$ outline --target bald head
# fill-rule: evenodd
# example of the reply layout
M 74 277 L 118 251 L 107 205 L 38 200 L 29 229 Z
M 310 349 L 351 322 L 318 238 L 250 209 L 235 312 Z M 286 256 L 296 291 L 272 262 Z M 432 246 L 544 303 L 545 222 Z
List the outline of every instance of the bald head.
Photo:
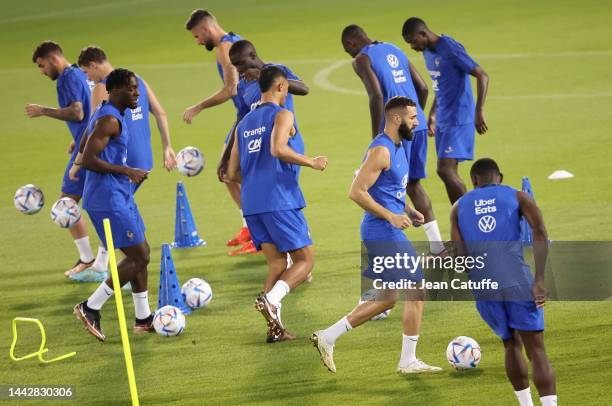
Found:
M 359 25 L 351 24 L 344 28 L 341 35 L 341 41 L 344 49 L 347 53 L 353 57 L 355 57 L 363 47 L 373 42 Z

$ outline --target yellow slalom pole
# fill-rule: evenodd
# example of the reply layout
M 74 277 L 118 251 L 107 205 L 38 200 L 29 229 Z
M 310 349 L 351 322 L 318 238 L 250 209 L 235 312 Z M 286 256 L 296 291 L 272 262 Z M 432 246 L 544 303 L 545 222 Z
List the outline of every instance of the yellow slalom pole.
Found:
M 115 295 L 120 331 L 122 342 L 129 385 L 132 403 L 135 406 L 139 406 L 139 401 L 131 353 L 122 298 L 122 292 L 118 272 L 112 235 L 110 221 L 106 217 L 103 222 L 110 268 Z

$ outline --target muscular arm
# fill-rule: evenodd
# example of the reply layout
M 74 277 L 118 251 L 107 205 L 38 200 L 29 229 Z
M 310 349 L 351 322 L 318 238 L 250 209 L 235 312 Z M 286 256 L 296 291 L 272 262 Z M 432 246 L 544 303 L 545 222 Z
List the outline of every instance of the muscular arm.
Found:
M 291 94 L 299 96 L 304 96 L 308 94 L 309 93 L 309 89 L 307 85 L 301 80 L 290 79 L 289 81 L 288 79 L 289 85 L 289 86 L 288 90 Z
M 479 134 L 484 134 L 488 129 L 485 121 L 484 114 L 484 106 L 488 89 L 489 77 L 485 71 L 479 66 L 476 67 L 469 73 L 476 78 L 477 82 L 477 93 L 476 110 L 475 125 L 477 130 Z
M 459 228 L 458 221 L 458 201 L 452 206 L 450 214 L 451 232 L 451 240 L 453 243 L 455 256 L 462 256 L 466 255 L 466 251 L 463 243 L 463 239 Z
M 120 124 L 117 119 L 111 116 L 106 116 L 98 120 L 91 135 L 87 139 L 83 153 L 82 163 L 83 167 L 94 172 L 105 173 L 109 173 L 127 175 L 127 167 L 118 165 L 111 164 L 103 160 L 98 156 L 102 150 L 106 147 L 111 138 L 116 136 L 121 132 Z
M 429 91 L 427 86 L 425 82 L 422 77 L 414 66 L 414 65 L 410 64 L 409 69 L 412 81 L 414 85 L 417 94 L 419 106 L 423 109 L 425 109 Z
M 285 162 L 313 168 L 316 168 L 317 163 L 315 158 L 311 158 L 307 156 L 299 154 L 292 149 L 288 144 L 290 134 L 293 130 L 294 122 L 294 116 L 290 111 L 283 109 L 276 116 L 271 136 L 271 155 Z
M 82 102 L 72 102 L 69 106 L 62 108 L 55 108 L 34 104 L 29 104 L 25 106 L 26 114 L 31 118 L 42 116 L 45 116 L 64 121 L 78 122 L 84 119 L 84 114 Z
M 92 116 L 98 106 L 104 101 L 108 100 L 108 93 L 106 89 L 105 84 L 97 83 L 94 87 L 92 91 L 91 96 Z
M 150 111 L 155 118 L 158 129 L 160 134 L 163 154 L 164 158 L 164 167 L 169 170 L 175 166 L 176 166 L 176 157 L 171 145 L 169 128 L 167 114 L 159 102 L 150 86 L 144 81 L 143 81 L 146 88 L 149 102 Z
M 437 101 L 436 97 L 434 97 L 434 100 L 430 109 L 430 111 L 428 117 L 428 133 L 430 137 L 434 137 L 435 133 L 436 113 Z
M 231 181 L 241 183 L 240 161 L 237 138 L 237 133 L 235 128 L 231 139 L 228 143 L 231 144 L 231 149 L 227 166 L 227 178 Z M 229 146 L 226 148 L 230 148 L 230 144 Z
M 548 237 L 547 232 L 540 209 L 537 206 L 534 200 L 525 192 L 517 191 L 517 197 L 521 213 L 525 218 L 532 229 L 534 257 L 535 263 L 535 282 L 543 282 L 544 280 L 545 267 L 548 253 Z
M 353 61 L 353 67 L 355 72 L 361 79 L 367 92 L 369 99 L 369 105 L 371 118 L 372 138 L 373 138 L 378 134 L 383 116 L 383 100 L 382 91 L 379 82 L 372 69 L 369 58 L 366 55 L 360 54 Z

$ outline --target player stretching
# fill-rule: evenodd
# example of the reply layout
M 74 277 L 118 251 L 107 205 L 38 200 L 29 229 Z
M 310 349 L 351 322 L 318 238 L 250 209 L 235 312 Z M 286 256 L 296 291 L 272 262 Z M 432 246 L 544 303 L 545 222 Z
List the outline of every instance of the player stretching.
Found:
M 413 131 L 413 140 L 404 142 L 404 146 L 409 153 L 408 157 L 410 177 L 408 181 L 407 190 L 408 195 L 417 210 L 424 215 L 424 230 L 429 241 L 431 253 L 437 255 L 445 251 L 438 224 L 435 218 L 430 199 L 419 180 L 426 177 L 425 171 L 427 155 L 427 125 L 423 111 L 425 107 L 428 94 L 427 86 L 418 72 L 399 47 L 389 43 L 374 41 L 370 39 L 362 28 L 356 25 L 350 25 L 344 28 L 341 38 L 342 44 L 345 50 L 353 58 L 353 68 L 362 81 L 368 94 L 372 128 L 372 137 L 376 137 L 383 130 L 385 123 L 383 109 L 388 100 L 396 96 L 404 96 L 417 101 L 417 118 L 419 123 Z
M 57 91 L 59 108 L 46 107 L 36 104 L 28 104 L 25 108 L 27 114 L 30 118 L 45 116 L 66 121 L 73 139 L 68 148 L 70 156 L 67 167 L 64 173 L 61 190 L 61 197 L 70 197 L 78 203 L 83 193 L 84 175 L 77 180 L 69 180 L 69 172 L 78 151 L 77 147 L 86 128 L 90 114 L 90 90 L 84 73 L 75 65 L 71 65 L 64 55 L 61 48 L 56 42 L 46 41 L 37 46 L 33 54 L 32 60 L 44 75 L 57 82 Z M 82 217 L 69 231 L 76 244 L 79 254 L 79 259 L 71 269 L 65 272 L 66 276 L 80 272 L 92 266 L 95 260 L 90 246 L 87 228 L 85 221 Z
M 545 351 L 543 332 L 544 328 L 543 308 L 545 304 L 547 292 L 544 286 L 544 275 L 548 249 L 548 237 L 541 213 L 534 200 L 526 193 L 500 184 L 503 178 L 496 161 L 484 157 L 473 164 L 470 174 L 474 189 L 466 194 L 454 204 L 451 210 L 451 234 L 453 242 L 457 243 L 460 255 L 465 253 L 475 256 L 485 250 L 487 257 L 487 266 L 481 271 L 474 269 L 469 273 L 470 279 L 476 281 L 486 278 L 491 278 L 499 283 L 499 292 L 475 292 L 477 309 L 483 319 L 502 340 L 505 348 L 505 362 L 506 372 L 521 406 L 533 406 L 529 385 L 528 367 L 522 353 L 523 344 L 532 367 L 533 378 L 543 406 L 557 405 L 555 377 Z M 524 262 L 520 230 L 520 216 L 525 217 L 533 232 L 535 268 L 535 282 L 528 265 Z
M 237 126 L 227 171 L 227 177 L 242 184 L 241 197 L 245 217 L 255 245 L 263 251 L 267 261 L 269 272 L 264 285 L 264 292 L 256 298 L 256 307 L 264 316 L 268 324 L 267 342 L 283 341 L 296 338 L 286 331 L 280 317 L 281 300 L 290 292 L 306 280 L 314 265 L 314 253 L 307 223 L 301 210 L 306 206 L 293 165 L 307 166 L 317 170 L 325 170 L 328 158 L 322 156 L 311 158 L 295 151 L 290 145 L 290 138 L 296 134 L 293 114 L 283 107 L 287 98 L 289 84 L 286 72 L 278 66 L 267 66 L 260 72 L 259 83 L 261 94 L 261 104 L 243 118 Z M 293 264 L 287 268 L 287 252 L 292 256 Z
M 200 9 L 196 9 L 191 14 L 185 25 L 186 29 L 191 32 L 199 45 L 203 45 L 209 51 L 215 50 L 216 56 L 217 69 L 223 81 L 223 87 L 216 92 L 199 103 L 186 109 L 183 115 L 183 120 L 190 125 L 192 120 L 203 110 L 222 104 L 231 98 L 238 111 L 237 90 L 238 74 L 229 57 L 229 50 L 233 43 L 242 38 L 233 32 L 225 32 L 216 19 L 210 12 Z M 240 249 L 235 253 L 255 253 L 256 251 L 251 241 L 251 237 L 243 215 L 240 200 L 240 185 L 226 179 L 224 182 L 232 198 L 240 210 L 240 215 L 243 225 L 235 237 L 228 241 L 227 246 L 234 246 L 245 245 Z M 233 125 L 226 137 L 222 151 L 224 150 L 233 132 Z
M 371 259 L 375 256 L 375 251 L 387 251 L 388 256 L 403 255 L 416 257 L 416 252 L 402 231 L 411 225 L 410 217 L 417 223 L 422 223 L 423 215 L 405 203 L 405 190 L 409 175 L 409 164 L 402 140 L 411 140 L 412 130 L 418 126 L 416 103 L 405 97 L 399 96 L 390 99 L 385 106 L 385 130 L 373 140 L 369 147 L 365 158 L 351 186 L 349 197 L 365 210 L 361 226 L 361 238 Z M 376 301 L 367 301 L 357 306 L 353 311 L 325 330 L 316 331 L 311 338 L 321 357 L 323 364 L 332 372 L 337 372 L 332 355 L 336 341 L 341 335 L 363 324 L 376 315 L 393 307 L 397 299 L 398 291 L 381 291 Z M 418 341 L 424 303 L 422 290 L 414 289 L 406 292 L 407 297 L 404 305 L 403 322 L 403 344 L 397 371 L 403 374 L 440 371 L 441 368 L 428 365 L 416 358 L 416 347 Z M 421 269 L 415 269 L 413 274 L 406 269 L 389 269 L 377 274 L 371 261 L 363 276 L 370 279 L 381 279 L 385 282 L 399 282 L 404 280 L 419 281 L 423 279 Z
M 85 183 L 83 208 L 87 211 L 101 241 L 106 245 L 103 219 L 108 218 L 111 224 L 114 246 L 124 253 L 125 257 L 118 265 L 119 278 L 122 286 L 129 281 L 131 285 L 136 319 L 134 326 L 134 332 L 145 332 L 152 331 L 152 316 L 148 302 L 147 281 L 147 269 L 150 249 L 145 237 L 145 227 L 133 197 L 134 189 L 133 184 L 139 184 L 147 177 L 147 171 L 126 166 L 128 141 L 128 129 L 125 117 L 125 109 L 136 109 L 139 95 L 139 86 L 137 78 L 133 72 L 125 69 L 116 69 L 107 76 L 106 88 L 109 93 L 109 100 L 102 103 L 92 117 L 87 130 L 88 138 L 83 154 L 82 166 L 88 170 Z M 101 341 L 106 340 L 100 325 L 100 311 L 105 302 L 113 295 L 113 286 L 111 276 L 87 299 L 74 307 L 74 313 L 92 335 Z
M 139 95 L 137 108 L 127 112 L 125 119 L 129 134 L 127 166 L 142 169 L 149 171 L 153 168 L 153 155 L 151 145 L 151 131 L 148 117 L 150 112 L 155 118 L 161 139 L 164 166 L 168 171 L 176 166 L 176 157 L 171 145 L 167 115 L 151 88 L 144 80 L 137 76 L 139 87 Z M 86 74 L 89 80 L 95 83 L 92 93 L 91 102 L 92 110 L 96 109 L 103 101 L 108 100 L 108 93 L 105 86 L 107 76 L 113 71 L 113 67 L 108 60 L 104 51 L 100 47 L 90 46 L 81 50 L 77 63 Z M 92 268 L 99 271 L 105 271 L 108 267 L 108 255 L 103 246 L 99 247 L 95 262 Z M 81 160 L 81 156 L 78 153 L 70 173 L 71 179 L 76 178 L 76 171 Z M 135 185 L 135 192 L 141 184 Z M 86 142 L 86 138 L 82 138 L 81 143 Z
M 437 156 L 437 173 L 444 183 L 451 205 L 468 190 L 458 173 L 458 163 L 465 160 L 472 160 L 474 155 L 474 129 L 483 135 L 487 130 L 484 113 L 484 107 L 488 86 L 489 78 L 485 71 L 469 56 L 462 45 L 449 36 L 439 36 L 432 32 L 420 18 L 412 17 L 405 22 L 402 29 L 403 39 L 416 51 L 424 53 L 425 63 L 432 81 L 432 87 L 435 93 L 435 98 L 429 114 L 428 127 L 430 136 L 435 136 Z M 470 74 L 477 79 L 477 101 L 475 107 L 470 82 Z

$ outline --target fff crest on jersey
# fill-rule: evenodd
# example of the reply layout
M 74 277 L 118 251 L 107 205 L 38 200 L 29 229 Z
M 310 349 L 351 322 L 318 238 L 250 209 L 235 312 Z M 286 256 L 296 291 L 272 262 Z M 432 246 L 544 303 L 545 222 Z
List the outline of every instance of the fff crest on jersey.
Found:
M 399 62 L 398 58 L 394 55 L 392 54 L 388 54 L 386 59 L 390 67 L 394 69 L 398 67 L 399 66 Z
M 437 56 L 434 60 L 435 65 L 438 66 L 439 66 L 440 62 L 440 60 Z
M 487 233 L 491 232 L 495 229 L 496 225 L 496 221 L 494 217 L 489 215 L 485 215 L 478 220 L 478 226 L 481 231 L 485 233 Z

